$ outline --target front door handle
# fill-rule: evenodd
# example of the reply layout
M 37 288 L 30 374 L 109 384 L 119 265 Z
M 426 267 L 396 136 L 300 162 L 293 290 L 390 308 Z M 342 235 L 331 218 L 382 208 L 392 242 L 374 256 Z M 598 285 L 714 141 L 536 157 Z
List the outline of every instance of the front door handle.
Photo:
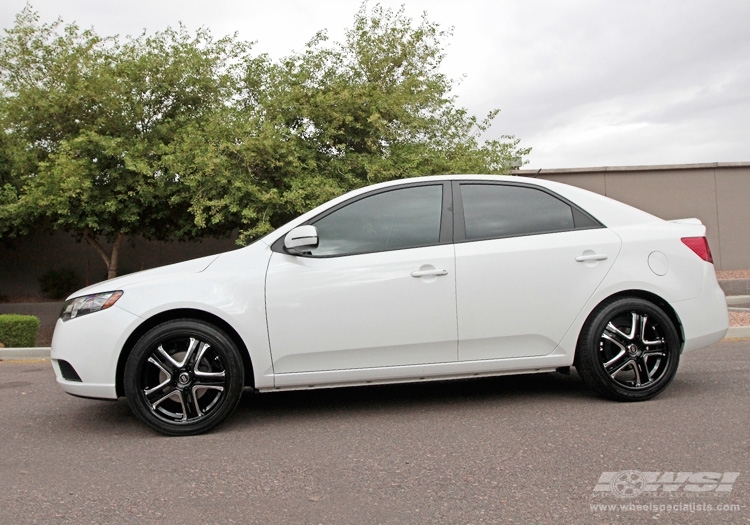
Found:
M 575 260 L 578 262 L 601 261 L 608 259 L 608 254 L 586 254 L 578 256 Z

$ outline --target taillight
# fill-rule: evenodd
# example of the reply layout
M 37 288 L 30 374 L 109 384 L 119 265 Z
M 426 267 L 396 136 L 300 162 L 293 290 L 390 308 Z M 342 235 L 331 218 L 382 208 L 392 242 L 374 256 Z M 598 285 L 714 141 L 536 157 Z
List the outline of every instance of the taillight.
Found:
M 699 257 L 705 261 L 713 264 L 713 259 L 708 242 L 706 237 L 688 237 L 681 239 L 683 243 L 699 256 Z

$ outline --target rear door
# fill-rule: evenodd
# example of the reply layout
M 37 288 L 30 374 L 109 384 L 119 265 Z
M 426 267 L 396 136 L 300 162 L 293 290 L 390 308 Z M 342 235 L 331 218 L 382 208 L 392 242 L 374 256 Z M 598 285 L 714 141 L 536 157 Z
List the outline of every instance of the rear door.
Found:
M 611 267 L 620 249 L 620 238 L 580 209 L 551 192 L 528 184 L 455 183 L 454 195 L 458 198 L 455 233 L 457 239 L 456 250 L 457 313 L 459 336 L 459 360 L 463 361 L 547 355 L 554 350 Z

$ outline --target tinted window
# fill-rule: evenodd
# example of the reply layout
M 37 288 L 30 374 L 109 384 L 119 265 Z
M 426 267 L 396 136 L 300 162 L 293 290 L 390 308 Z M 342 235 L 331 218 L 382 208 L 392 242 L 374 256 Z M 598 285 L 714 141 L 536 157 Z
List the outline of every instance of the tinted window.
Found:
M 345 255 L 391 250 L 435 244 L 439 243 L 442 205 L 442 185 L 432 185 L 398 189 L 376 194 L 356 201 L 335 211 L 313 223 L 318 228 L 319 246 L 311 253 L 318 256 Z
M 571 206 L 546 192 L 532 188 L 514 186 L 474 184 L 470 185 L 461 185 L 461 191 L 465 220 L 466 240 L 515 236 L 569 230 L 574 228 L 573 212 Z

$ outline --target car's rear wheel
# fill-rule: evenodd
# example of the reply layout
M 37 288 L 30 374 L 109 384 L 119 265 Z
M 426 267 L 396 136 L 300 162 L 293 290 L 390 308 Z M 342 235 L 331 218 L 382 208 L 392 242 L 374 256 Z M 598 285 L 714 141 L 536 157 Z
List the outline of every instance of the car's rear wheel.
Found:
M 576 367 L 583 380 L 598 393 L 610 398 L 623 401 L 639 401 L 649 399 L 661 393 L 669 384 L 677 371 L 681 349 L 681 342 L 674 324 L 661 308 L 648 301 L 638 298 L 619 298 L 602 306 L 589 318 L 580 335 L 576 357 Z
M 166 435 L 192 435 L 205 432 L 217 426 L 231 414 L 237 405 L 241 396 L 244 377 L 242 359 L 235 343 L 223 332 L 211 324 L 196 320 L 185 319 L 166 322 L 151 329 L 137 342 L 127 360 L 124 372 L 124 390 L 130 406 L 134 413 L 150 427 Z

